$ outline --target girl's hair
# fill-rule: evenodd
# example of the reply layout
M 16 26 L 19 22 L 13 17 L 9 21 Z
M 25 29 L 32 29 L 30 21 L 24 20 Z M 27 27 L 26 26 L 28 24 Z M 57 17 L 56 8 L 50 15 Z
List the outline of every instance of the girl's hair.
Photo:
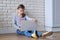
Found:
M 25 6 L 22 4 L 21 4 L 16 8 L 19 9 L 20 8 L 25 9 Z
M 24 12 L 22 15 L 22 18 L 26 16 L 26 14 Z
M 20 8 L 25 9 L 25 6 L 22 4 L 21 4 L 16 8 L 19 9 Z M 22 18 L 25 17 L 26 14 L 24 13 L 22 13 Z

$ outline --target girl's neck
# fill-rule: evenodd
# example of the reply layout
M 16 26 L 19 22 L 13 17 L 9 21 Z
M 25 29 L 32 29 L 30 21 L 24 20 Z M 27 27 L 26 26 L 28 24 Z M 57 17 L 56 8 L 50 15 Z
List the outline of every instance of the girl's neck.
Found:
M 25 15 L 24 13 L 22 14 L 18 14 L 18 16 L 22 18 L 26 16 Z
M 18 16 L 22 18 L 22 14 L 18 14 Z

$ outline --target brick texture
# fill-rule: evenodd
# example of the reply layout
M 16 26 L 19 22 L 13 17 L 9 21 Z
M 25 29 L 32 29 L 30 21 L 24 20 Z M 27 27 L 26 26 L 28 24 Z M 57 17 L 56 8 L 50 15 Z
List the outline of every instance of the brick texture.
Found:
M 45 11 L 44 10 L 45 9 L 45 5 L 44 5 L 45 3 L 44 2 L 45 2 L 45 0 L 0 0 L 0 33 L 11 33 L 11 32 L 14 32 L 14 29 L 12 24 L 12 16 L 13 14 L 16 14 L 16 9 L 19 4 L 24 4 L 26 8 L 25 12 L 26 12 L 26 13 L 29 17 L 32 17 L 38 20 L 38 24 L 39 24 L 39 26 L 41 26 L 41 27 L 37 27 L 39 31 L 39 30 L 44 28 L 44 13 Z M 42 22 L 42 23 L 41 23 Z M 43 25 L 42 24 L 43 24 Z M 43 27 L 42 27 L 43 26 Z

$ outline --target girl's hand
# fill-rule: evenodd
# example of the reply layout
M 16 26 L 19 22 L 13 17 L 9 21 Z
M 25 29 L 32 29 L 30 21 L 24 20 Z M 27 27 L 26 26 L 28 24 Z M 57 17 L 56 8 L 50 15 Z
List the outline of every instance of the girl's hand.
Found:
M 37 20 L 33 18 L 32 20 L 33 22 L 37 22 Z

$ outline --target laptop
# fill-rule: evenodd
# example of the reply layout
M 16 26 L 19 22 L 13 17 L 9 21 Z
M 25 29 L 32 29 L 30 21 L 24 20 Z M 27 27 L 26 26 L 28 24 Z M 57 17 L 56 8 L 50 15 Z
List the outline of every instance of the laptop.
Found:
M 22 21 L 21 24 L 21 31 L 28 30 L 37 30 L 37 23 L 32 21 Z

